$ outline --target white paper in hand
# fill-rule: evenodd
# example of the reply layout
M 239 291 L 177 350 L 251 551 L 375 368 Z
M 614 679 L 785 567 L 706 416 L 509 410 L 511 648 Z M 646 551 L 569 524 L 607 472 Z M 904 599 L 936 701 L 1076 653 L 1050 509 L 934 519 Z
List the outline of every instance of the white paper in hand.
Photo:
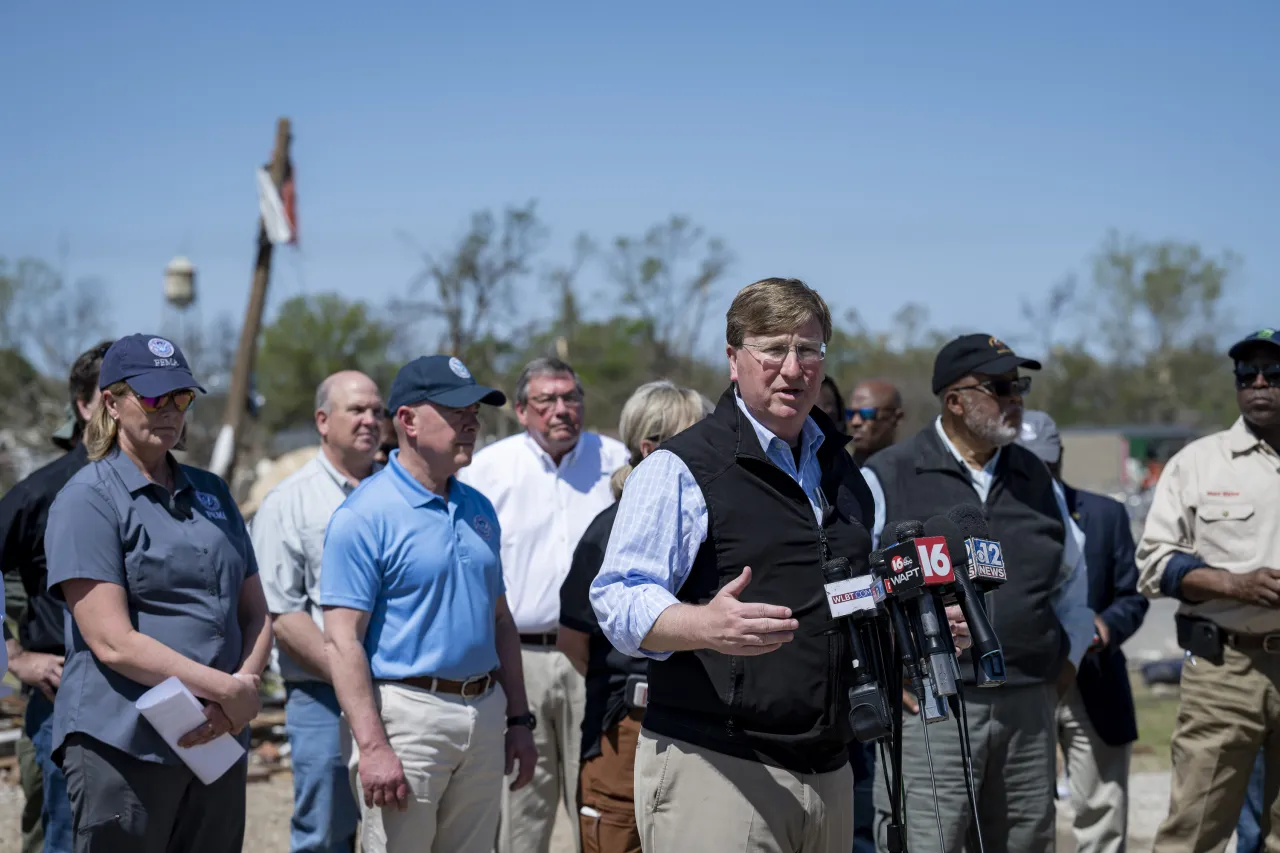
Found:
M 178 739 L 206 722 L 201 704 L 178 678 L 170 677 L 141 696 L 134 706 L 201 781 L 207 785 L 218 779 L 242 757 L 245 751 L 238 741 L 228 734 L 224 734 L 205 744 L 190 748 L 178 747 Z

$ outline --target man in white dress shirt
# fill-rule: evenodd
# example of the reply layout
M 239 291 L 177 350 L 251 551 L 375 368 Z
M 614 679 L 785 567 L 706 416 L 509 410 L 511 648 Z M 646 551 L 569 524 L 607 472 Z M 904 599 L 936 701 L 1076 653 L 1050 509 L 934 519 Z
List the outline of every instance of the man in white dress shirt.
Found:
M 523 668 L 529 704 L 538 721 L 534 733 L 539 759 L 532 783 L 513 793 L 504 785 L 498 853 L 548 853 L 559 799 L 564 802 L 578 849 L 576 802 L 581 721 L 585 699 L 583 678 L 555 644 L 560 612 L 559 592 L 580 537 L 597 514 L 614 502 L 608 479 L 629 458 L 623 443 L 583 430 L 584 396 L 580 381 L 570 365 L 556 358 L 541 358 L 526 365 L 515 388 L 515 412 L 526 431 L 483 448 L 458 477 L 487 496 L 496 508 L 502 533 L 501 556 L 508 601 L 521 636 Z

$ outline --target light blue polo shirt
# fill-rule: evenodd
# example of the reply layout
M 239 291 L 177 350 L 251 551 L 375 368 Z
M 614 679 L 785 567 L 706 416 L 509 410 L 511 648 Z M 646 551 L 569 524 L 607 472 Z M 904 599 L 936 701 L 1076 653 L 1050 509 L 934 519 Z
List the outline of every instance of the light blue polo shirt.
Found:
M 402 467 L 396 449 L 384 469 L 361 483 L 334 513 L 327 530 L 321 564 L 320 603 L 370 612 L 364 644 L 373 677 L 384 681 L 425 675 L 460 680 L 490 672 L 498 666 L 495 638 L 495 610 L 498 598 L 505 593 L 500 561 L 500 531 L 495 510 L 489 500 L 479 492 L 451 477 L 448 500 L 426 489 Z

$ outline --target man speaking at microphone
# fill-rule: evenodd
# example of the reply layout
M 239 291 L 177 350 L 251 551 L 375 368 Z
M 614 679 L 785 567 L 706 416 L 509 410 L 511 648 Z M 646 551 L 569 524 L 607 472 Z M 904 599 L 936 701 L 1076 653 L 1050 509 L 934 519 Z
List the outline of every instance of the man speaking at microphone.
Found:
M 847 759 L 850 667 L 847 636 L 833 630 L 823 586 L 823 564 L 831 556 L 848 558 L 856 575 L 868 572 L 873 499 L 844 445 L 848 441 L 815 406 L 823 380 L 825 351 L 832 330 L 829 310 L 818 293 L 796 279 L 759 280 L 738 293 L 727 313 L 726 348 L 732 384 L 711 416 L 665 443 L 638 466 L 627 482 L 601 570 L 591 588 L 592 604 L 605 635 L 620 652 L 650 658 L 648 702 L 636 756 L 635 807 L 644 851 L 850 853 L 853 837 L 852 778 Z
M 1025 393 L 1031 378 L 1019 375 L 1019 368 L 1039 370 L 1040 363 L 1017 356 L 1005 343 L 984 333 L 961 336 L 945 345 L 935 359 L 932 388 L 942 407 L 941 416 L 910 439 L 871 457 L 862 473 L 889 522 L 927 519 L 965 503 L 980 507 L 989 524 L 990 538 L 1001 542 L 1008 581 L 987 597 L 990 619 L 1004 652 L 1007 682 L 993 689 L 965 689 L 980 829 L 987 853 L 1050 850 L 1054 843 L 1055 710 L 1060 692 L 1074 682 L 1076 667 L 1093 639 L 1094 619 L 1087 603 L 1087 578 L 1082 549 L 1083 535 L 1071 520 L 1062 489 L 1040 458 L 1014 442 L 1020 434 Z M 907 846 L 911 851 L 937 849 L 934 801 L 943 821 L 942 831 L 947 853 L 963 850 L 972 820 L 962 768 L 960 736 L 954 723 L 935 724 L 929 732 L 938 779 L 932 784 L 919 715 L 905 722 L 903 766 L 907 813 Z M 890 796 L 882 780 L 877 779 L 877 848 L 886 851 Z M 951 555 L 958 565 L 965 555 Z

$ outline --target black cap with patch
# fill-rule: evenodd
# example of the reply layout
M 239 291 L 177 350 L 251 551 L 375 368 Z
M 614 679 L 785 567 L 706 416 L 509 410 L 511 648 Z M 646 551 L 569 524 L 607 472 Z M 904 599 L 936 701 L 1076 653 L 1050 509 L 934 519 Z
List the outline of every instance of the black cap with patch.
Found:
M 1228 356 L 1235 361 L 1241 360 L 1248 349 L 1254 345 L 1269 345 L 1280 350 L 1280 329 L 1272 328 L 1263 328 L 1248 335 L 1233 345 L 1228 352 Z
M 945 345 L 938 354 L 935 360 L 932 382 L 932 390 L 935 395 L 967 374 L 999 375 L 1021 367 L 1038 371 L 1043 366 L 1038 361 L 1017 356 L 1009 346 L 997 338 L 986 334 L 970 334 L 956 338 Z

